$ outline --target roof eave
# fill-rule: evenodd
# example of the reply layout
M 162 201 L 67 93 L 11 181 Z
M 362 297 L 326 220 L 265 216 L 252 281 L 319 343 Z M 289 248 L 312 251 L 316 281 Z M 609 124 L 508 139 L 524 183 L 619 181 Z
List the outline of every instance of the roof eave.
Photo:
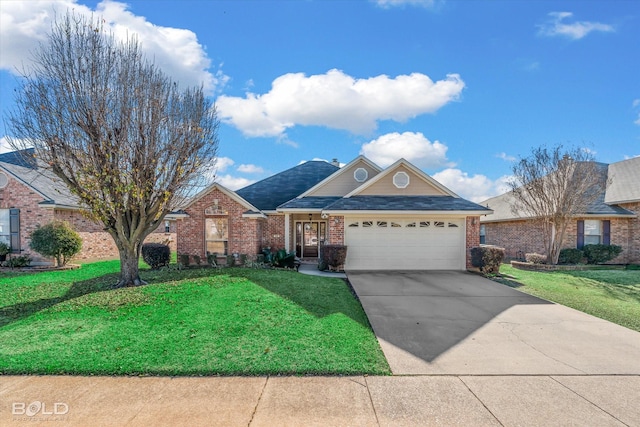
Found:
M 323 214 L 336 215 L 440 215 L 463 216 L 469 216 L 486 215 L 493 212 L 492 211 L 480 210 L 340 210 L 328 209 L 322 211 Z

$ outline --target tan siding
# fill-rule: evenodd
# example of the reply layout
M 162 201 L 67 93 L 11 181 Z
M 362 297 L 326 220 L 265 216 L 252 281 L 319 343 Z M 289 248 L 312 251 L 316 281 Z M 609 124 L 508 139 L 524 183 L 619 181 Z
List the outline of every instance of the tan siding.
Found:
M 363 161 L 360 161 L 353 165 L 347 170 L 341 171 L 341 175 L 337 177 L 314 191 L 307 196 L 344 196 L 363 184 L 378 174 L 378 172 Z M 362 182 L 355 181 L 354 172 L 359 168 L 364 168 L 368 173 L 368 177 L 366 181 Z
M 410 170 L 403 166 L 399 166 L 399 167 L 379 181 L 362 191 L 357 194 L 359 195 L 446 195 L 446 193 L 427 182 Z M 410 178 L 410 183 L 405 189 L 397 188 L 393 183 L 393 176 L 400 171 L 407 173 Z

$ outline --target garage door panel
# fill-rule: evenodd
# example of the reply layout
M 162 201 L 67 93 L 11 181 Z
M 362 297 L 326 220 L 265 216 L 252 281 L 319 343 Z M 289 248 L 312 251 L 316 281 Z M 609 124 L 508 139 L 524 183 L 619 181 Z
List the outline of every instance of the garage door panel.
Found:
M 345 227 L 345 240 L 348 248 L 346 268 L 351 270 L 364 269 L 374 270 L 405 269 L 419 270 L 426 269 L 462 269 L 464 265 L 464 219 L 414 218 L 402 220 L 379 218 L 362 218 L 347 221 L 347 225 L 358 223 L 358 227 Z

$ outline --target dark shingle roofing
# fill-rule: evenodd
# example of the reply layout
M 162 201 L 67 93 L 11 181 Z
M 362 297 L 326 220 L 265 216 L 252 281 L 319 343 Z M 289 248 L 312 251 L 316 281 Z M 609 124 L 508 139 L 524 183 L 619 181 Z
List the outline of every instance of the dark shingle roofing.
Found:
M 306 197 L 293 199 L 283 204 L 278 207 L 280 209 L 322 209 L 336 201 L 342 197 L 340 196 L 324 196 L 320 197 Z
M 0 154 L 0 162 L 4 163 L 8 163 L 13 165 L 20 166 L 25 168 L 34 169 L 36 165 L 32 162 L 30 162 L 24 157 L 33 157 L 34 149 L 30 148 L 25 150 L 18 151 L 14 151 Z
M 610 204 L 636 201 L 640 200 L 640 157 L 636 157 L 609 165 L 608 176 L 610 183 L 606 192 L 605 202 Z
M 303 193 L 338 170 L 338 167 L 324 161 L 309 161 L 272 176 L 236 191 L 236 193 L 254 206 L 261 210 L 274 210 L 279 206 Z
M 349 198 L 341 198 L 324 209 L 331 211 L 346 210 L 379 210 L 383 211 L 387 210 L 408 211 L 487 211 L 488 214 L 490 210 L 485 207 L 461 198 L 449 196 L 354 196 Z

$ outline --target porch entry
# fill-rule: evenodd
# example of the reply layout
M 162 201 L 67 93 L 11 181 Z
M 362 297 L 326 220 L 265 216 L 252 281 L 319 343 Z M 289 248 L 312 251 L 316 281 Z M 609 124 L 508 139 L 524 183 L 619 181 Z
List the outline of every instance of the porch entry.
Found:
M 319 255 L 319 246 L 325 243 L 327 225 L 325 221 L 295 221 L 295 240 L 296 256 L 300 258 L 317 258 Z

